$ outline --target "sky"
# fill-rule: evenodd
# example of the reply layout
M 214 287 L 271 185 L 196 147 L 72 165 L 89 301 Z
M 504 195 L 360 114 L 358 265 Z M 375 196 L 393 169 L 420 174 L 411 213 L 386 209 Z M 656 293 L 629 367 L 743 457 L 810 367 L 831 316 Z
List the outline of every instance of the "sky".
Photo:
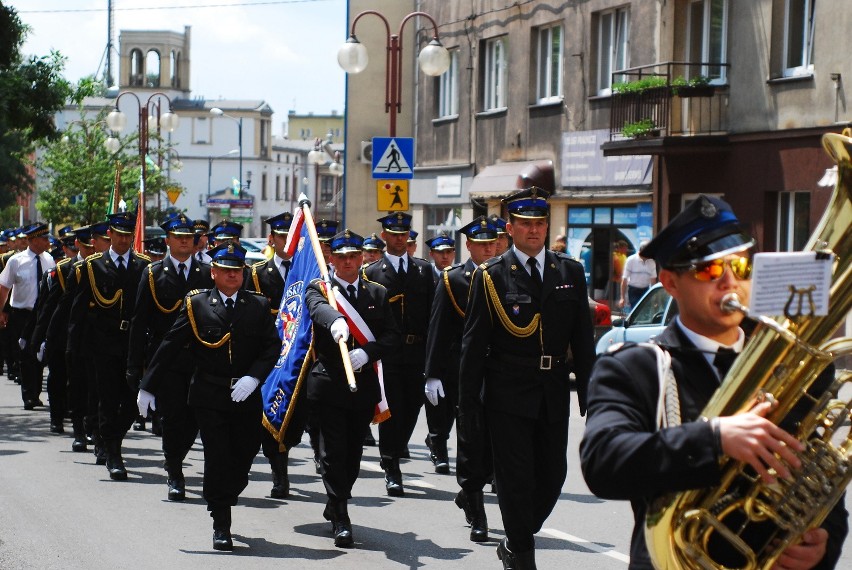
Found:
M 345 73 L 337 65 L 336 53 L 347 37 L 346 0 L 113 0 L 114 12 L 114 74 L 117 78 L 119 34 L 121 30 L 166 30 L 183 32 L 185 26 L 191 26 L 190 96 L 208 99 L 263 99 L 273 108 L 273 135 L 280 135 L 289 109 L 299 114 L 344 112 Z M 22 50 L 27 55 L 47 55 L 53 48 L 66 57 L 65 77 L 73 82 L 92 74 L 103 75 L 107 35 L 107 0 L 3 0 L 4 4 L 15 8 L 22 22 L 32 27 Z

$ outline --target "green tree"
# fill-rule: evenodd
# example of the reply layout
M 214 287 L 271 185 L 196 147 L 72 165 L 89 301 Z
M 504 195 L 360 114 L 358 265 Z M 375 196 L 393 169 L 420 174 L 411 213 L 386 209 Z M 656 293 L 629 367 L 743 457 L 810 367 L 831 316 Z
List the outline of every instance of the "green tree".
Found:
M 24 58 L 19 51 L 29 29 L 19 19 L 15 10 L 0 3 L 0 209 L 13 203 L 18 196 L 32 193 L 34 180 L 28 168 L 28 159 L 38 141 L 55 139 L 58 135 L 53 120 L 54 113 L 63 108 L 67 100 L 75 94 L 73 86 L 62 76 L 64 58 L 55 50 L 48 56 Z

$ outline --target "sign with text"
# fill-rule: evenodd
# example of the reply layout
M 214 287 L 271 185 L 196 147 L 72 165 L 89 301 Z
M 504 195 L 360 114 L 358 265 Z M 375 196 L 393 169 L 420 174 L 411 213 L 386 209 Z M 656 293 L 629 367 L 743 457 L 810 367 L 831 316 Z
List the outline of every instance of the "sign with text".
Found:
M 604 157 L 601 145 L 609 140 L 609 131 L 605 129 L 600 130 L 567 132 L 562 134 L 561 171 L 561 184 L 565 187 L 629 186 L 650 185 L 652 178 L 652 158 L 648 155 Z

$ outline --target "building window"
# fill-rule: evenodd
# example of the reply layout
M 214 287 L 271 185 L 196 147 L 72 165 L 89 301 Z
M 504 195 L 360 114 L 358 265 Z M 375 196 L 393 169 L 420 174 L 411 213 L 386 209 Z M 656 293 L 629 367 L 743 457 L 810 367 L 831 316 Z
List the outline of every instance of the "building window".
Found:
M 263 158 L 268 158 L 269 154 L 269 132 L 270 132 L 268 120 L 260 120 L 260 156 Z
M 286 201 L 290 201 L 290 177 L 288 176 L 284 178 L 284 200 Z
M 614 10 L 603 12 L 598 15 L 598 21 L 597 32 L 598 36 L 597 49 L 597 91 L 599 95 L 610 95 L 612 85 L 612 72 L 628 68 L 628 63 L 629 14 L 629 10 L 625 8 L 620 8 Z M 616 78 L 617 82 L 624 78 Z
M 813 46 L 814 24 L 814 7 L 816 0 L 786 0 L 785 6 L 784 39 L 784 51 L 785 57 L 784 76 L 790 76 L 809 75 L 813 73 Z
M 160 87 L 161 82 L 160 81 L 160 54 L 155 50 L 149 50 L 146 56 L 145 67 L 146 87 Z
M 212 141 L 211 132 L 211 121 L 209 121 L 207 117 L 194 117 L 193 119 L 192 140 L 193 144 L 208 144 Z
M 507 41 L 505 37 L 500 37 L 485 41 L 484 68 L 483 111 L 502 109 L 506 107 L 506 45 Z
M 688 35 L 687 42 L 688 48 L 687 61 L 726 64 L 728 0 L 694 0 L 689 4 L 688 19 Z M 726 82 L 726 68 L 720 65 L 704 65 L 702 66 L 689 66 L 688 72 L 690 77 L 700 75 L 711 78 L 712 82 L 722 84 Z
M 811 196 L 809 192 L 779 192 L 778 219 L 778 229 L 777 242 L 779 251 L 801 251 L 809 238 L 811 233 L 810 222 L 810 206 Z
M 332 206 L 333 204 L 334 197 L 335 177 L 322 175 L 320 178 L 320 206 Z
M 262 172 L 261 187 L 261 200 L 265 201 L 268 200 L 267 185 L 267 174 Z
M 537 103 L 543 103 L 555 102 L 562 100 L 562 31 L 561 24 L 537 28 L 537 62 L 536 66 L 537 80 Z
M 275 201 L 279 201 L 281 200 L 281 196 L 280 192 L 281 188 L 281 177 L 280 175 L 276 175 L 275 180 Z
M 458 115 L 458 49 L 454 49 L 449 51 L 450 57 L 450 66 L 438 79 L 438 117 L 450 117 Z
M 129 82 L 130 86 L 142 87 L 144 80 L 144 65 L 142 52 L 136 48 L 130 51 L 130 73 Z
M 458 230 L 462 227 L 461 218 L 461 212 L 462 208 L 459 206 L 424 206 L 425 236 L 426 240 L 436 236 L 444 230 L 457 244 L 454 262 L 459 262 L 461 254 L 464 248 L 459 247 L 461 234 Z

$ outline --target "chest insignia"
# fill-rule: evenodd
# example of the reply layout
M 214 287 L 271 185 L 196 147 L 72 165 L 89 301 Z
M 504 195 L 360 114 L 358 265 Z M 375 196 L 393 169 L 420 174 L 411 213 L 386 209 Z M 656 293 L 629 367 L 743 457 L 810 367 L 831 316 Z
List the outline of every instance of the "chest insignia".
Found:
M 520 307 L 518 304 L 514 304 L 516 305 L 513 305 L 512 310 L 513 314 L 517 316 L 520 312 Z

